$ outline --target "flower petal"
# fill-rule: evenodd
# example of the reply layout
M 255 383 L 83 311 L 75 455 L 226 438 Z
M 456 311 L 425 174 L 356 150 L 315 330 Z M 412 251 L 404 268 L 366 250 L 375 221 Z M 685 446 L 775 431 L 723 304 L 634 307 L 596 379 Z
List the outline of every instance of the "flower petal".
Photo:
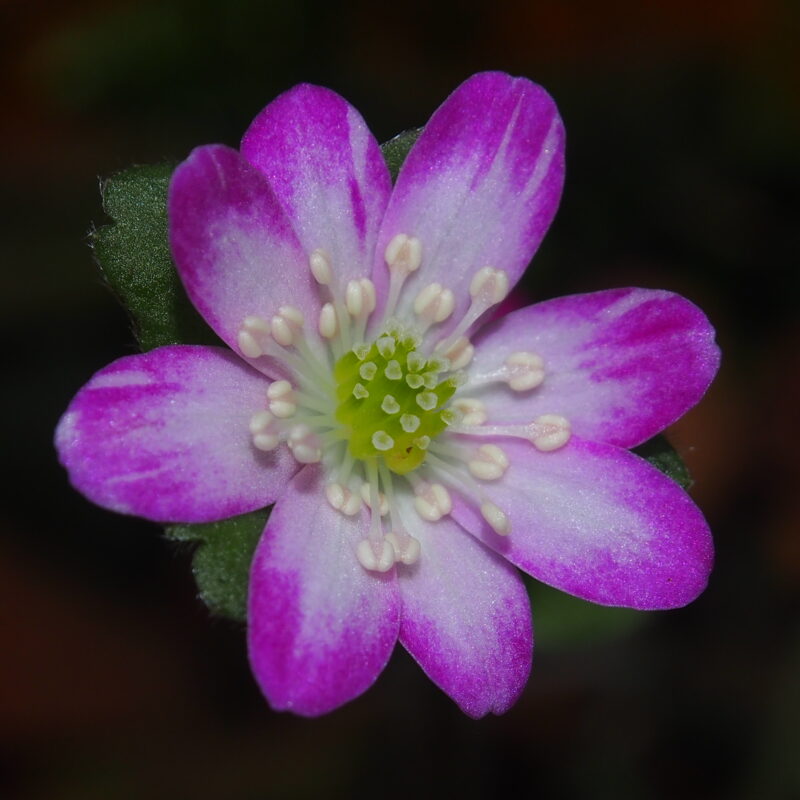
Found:
M 450 519 L 444 518 L 435 523 L 420 523 L 409 532 L 421 541 L 421 556 L 412 567 L 401 567 L 399 583 L 403 602 L 403 616 L 399 640 L 432 680 L 452 698 L 464 712 L 475 718 L 491 713 L 500 714 L 508 710 L 522 692 L 530 672 L 533 642 L 530 606 L 527 593 L 516 570 L 477 541 Z M 411 508 L 405 517 L 410 522 L 416 514 Z
M 369 276 L 378 229 L 386 207 L 391 189 L 390 176 L 377 143 L 358 112 L 344 99 L 329 89 L 305 84 L 297 86 L 278 97 L 257 116 L 244 136 L 241 148 L 243 157 L 263 172 L 294 226 L 295 231 L 307 254 L 319 248 L 327 251 L 342 288 L 349 279 Z
M 632 448 L 667 427 L 701 399 L 717 371 L 720 356 L 713 329 L 702 311 L 689 301 L 671 292 L 629 288 L 563 297 L 516 311 L 479 333 L 473 342 L 476 350 L 462 394 L 483 400 L 491 423 L 528 422 L 541 414 L 554 413 L 569 418 L 573 432 L 581 437 Z M 534 352 L 544 359 L 545 381 L 530 391 L 514 392 L 503 382 L 480 386 L 481 378 L 501 368 L 509 354 L 520 351 Z
M 176 169 L 170 185 L 168 203 L 171 247 L 178 271 L 194 305 L 223 340 L 239 353 L 238 333 L 246 316 L 253 315 L 269 320 L 282 304 L 299 307 L 315 332 L 320 305 L 318 290 L 308 267 L 308 262 L 285 214 L 263 175 L 232 149 L 221 145 L 199 147 Z
M 410 278 L 398 308 L 408 314 L 418 290 L 436 281 L 453 290 L 457 302 L 453 320 L 460 318 L 469 305 L 468 287 L 475 272 L 486 265 L 507 271 L 511 286 L 518 280 L 539 245 L 555 213 L 560 198 L 564 171 L 564 130 L 554 102 L 542 88 L 525 79 L 494 72 L 477 74 L 458 87 L 434 114 L 403 164 L 380 232 L 373 278 L 380 294 L 389 280 L 383 252 L 394 235 L 402 233 L 420 238 L 422 246 L 422 266 Z
M 56 433 L 56 447 L 75 487 L 95 503 L 118 512 L 142 516 L 157 521 L 202 522 L 216 520 L 255 510 L 274 502 L 298 465 L 284 449 L 267 454 L 252 447 L 248 426 L 250 415 L 265 407 L 267 382 L 260 374 L 220 347 L 171 346 L 119 359 L 96 374 L 76 396 L 59 423 Z
M 399 629 L 400 607 L 395 570 L 382 574 L 365 571 L 357 559 L 355 548 L 368 531 L 363 516 L 347 517 L 331 508 L 325 498 L 322 468 L 309 465 L 297 475 L 275 507 L 255 554 L 250 577 L 248 623 L 249 655 L 254 674 L 272 707 L 312 717 L 327 712 L 360 695 L 374 682 L 390 657 Z
M 543 453 L 523 441 L 497 440 L 512 464 L 502 479 L 485 488 L 491 500 L 507 514 L 512 528 L 507 538 L 496 535 L 473 505 L 454 497 L 453 518 L 522 569 L 542 581 L 577 596 L 602 604 L 643 609 L 658 609 L 684 606 L 704 590 L 713 563 L 713 546 L 708 526 L 696 506 L 679 486 L 635 454 L 610 445 L 573 439 L 561 450 Z

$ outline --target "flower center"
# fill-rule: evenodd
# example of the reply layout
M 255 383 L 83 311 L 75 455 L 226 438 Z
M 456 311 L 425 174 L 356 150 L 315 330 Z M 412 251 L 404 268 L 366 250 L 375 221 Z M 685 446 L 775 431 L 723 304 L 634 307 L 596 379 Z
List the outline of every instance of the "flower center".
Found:
M 344 427 L 350 455 L 357 460 L 382 457 L 389 469 L 399 475 L 407 474 L 423 464 L 429 444 L 455 420 L 455 412 L 445 407 L 457 388 L 455 376 L 448 374 L 450 363 L 445 357 L 427 357 L 417 349 L 420 343 L 414 335 L 403 331 L 399 326 L 390 326 L 387 332 L 370 344 L 356 345 L 336 362 L 334 370 L 337 404 L 335 418 Z

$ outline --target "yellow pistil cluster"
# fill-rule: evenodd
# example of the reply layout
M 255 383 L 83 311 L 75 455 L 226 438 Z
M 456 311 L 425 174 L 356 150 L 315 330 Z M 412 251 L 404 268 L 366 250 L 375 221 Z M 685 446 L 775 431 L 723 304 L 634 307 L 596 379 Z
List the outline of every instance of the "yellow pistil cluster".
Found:
M 419 340 L 397 328 L 392 328 L 370 344 L 358 344 L 338 360 L 334 369 L 337 397 L 336 419 L 345 429 L 350 455 L 359 460 L 381 457 L 392 472 L 403 475 L 412 471 L 424 462 L 429 444 L 455 420 L 455 413 L 446 406 L 458 386 L 455 376 L 448 373 L 450 365 L 447 359 L 435 356 L 427 357 L 418 350 Z

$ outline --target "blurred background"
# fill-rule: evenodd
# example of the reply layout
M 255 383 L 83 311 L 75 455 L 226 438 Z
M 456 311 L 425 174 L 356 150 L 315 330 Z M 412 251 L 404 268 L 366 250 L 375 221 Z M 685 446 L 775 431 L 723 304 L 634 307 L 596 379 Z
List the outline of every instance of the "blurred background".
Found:
M 0 509 L 0 796 L 4 798 L 251 798 L 324 796 L 534 796 L 544 798 L 788 798 L 800 796 L 800 527 L 798 254 L 800 250 L 800 66 L 797 56 L 799 5 L 791 0 L 667 0 L 435 2 L 184 0 L 4 0 L 0 5 L 0 182 L 0 336 L 2 347 L 3 499 Z M 531 680 L 518 704 L 504 717 L 470 721 L 400 651 L 371 692 L 330 716 L 313 722 L 270 712 L 249 674 L 241 627 L 210 616 L 196 597 L 188 546 L 166 541 L 157 526 L 98 510 L 71 490 L 51 448 L 52 430 L 72 395 L 97 368 L 136 349 L 125 315 L 101 284 L 86 243 L 90 224 L 103 224 L 97 180 L 130 164 L 183 158 L 197 143 L 237 143 L 251 117 L 277 93 L 305 79 L 335 88 L 360 109 L 380 141 L 422 123 L 451 90 L 471 73 L 488 67 L 525 75 L 547 87 L 559 104 L 568 132 L 568 174 L 562 207 L 522 290 L 532 299 L 626 285 L 667 288 L 702 305 L 718 329 L 724 367 L 705 400 L 669 433 L 697 480 L 692 492 L 716 532 L 717 565 L 707 592 L 686 610 L 647 614 L 595 607 L 534 587 L 537 648 Z

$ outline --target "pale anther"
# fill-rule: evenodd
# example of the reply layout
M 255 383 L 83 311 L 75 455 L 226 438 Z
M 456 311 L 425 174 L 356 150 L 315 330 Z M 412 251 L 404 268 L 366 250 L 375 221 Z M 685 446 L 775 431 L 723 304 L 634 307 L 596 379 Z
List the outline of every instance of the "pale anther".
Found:
M 507 296 L 509 289 L 508 275 L 505 271 L 486 266 L 477 271 L 471 280 L 469 292 L 473 299 L 489 306 L 497 304 Z
M 296 397 L 291 384 L 286 380 L 280 380 L 270 384 L 267 391 L 269 411 L 277 417 L 282 418 L 287 418 L 293 416 L 297 409 Z
M 507 516 L 500 508 L 490 501 L 484 501 L 480 507 L 481 514 L 486 521 L 498 535 L 504 536 L 509 534 L 511 530 L 511 525 Z
M 438 403 L 438 398 L 436 394 L 430 391 L 426 391 L 416 395 L 415 399 L 418 406 L 424 410 L 429 411 L 435 408 Z
M 556 450 L 564 446 L 569 440 L 571 436 L 571 427 L 569 421 L 563 416 L 552 414 L 548 414 L 537 417 L 530 425 L 530 440 L 539 451 L 547 452 Z
M 387 414 L 392 415 L 398 413 L 400 410 L 400 406 L 396 399 L 390 394 L 385 395 L 380 408 Z
M 256 448 L 263 451 L 270 451 L 275 449 L 280 443 L 280 433 L 276 423 L 274 415 L 270 411 L 262 410 L 252 415 L 249 425 L 249 429 L 252 436 L 253 443 Z
M 395 554 L 394 549 L 391 543 L 385 539 L 375 543 L 365 539 L 360 541 L 357 547 L 356 552 L 357 557 L 362 566 L 369 571 L 386 572 L 395 564 Z
M 244 320 L 237 336 L 237 343 L 243 355 L 248 358 L 256 358 L 264 354 L 263 340 L 269 336 L 270 330 L 269 323 L 262 318 L 254 315 L 248 315 Z
M 398 361 L 394 360 L 388 361 L 388 363 L 384 371 L 385 376 L 390 380 L 399 380 L 403 374 L 402 369 Z
M 361 364 L 359 368 L 359 374 L 362 379 L 366 381 L 371 381 L 375 376 L 377 372 L 377 365 L 373 362 L 369 361 Z
M 374 447 L 380 451 L 389 451 L 394 445 L 394 440 L 389 434 L 382 430 L 379 430 L 372 434 L 371 440 Z
M 474 426 L 481 425 L 487 421 L 487 415 L 485 407 L 482 401 L 474 398 L 458 398 L 453 401 L 452 405 L 462 416 L 461 422 L 465 425 Z
M 329 285 L 333 278 L 330 260 L 326 252 L 321 249 L 316 249 L 310 254 L 309 261 L 310 268 L 315 279 L 320 285 Z
M 326 486 L 326 496 L 331 506 L 337 510 L 348 516 L 352 516 L 359 512 L 362 506 L 362 501 L 359 495 L 353 492 L 337 483 L 331 483 Z
M 415 508 L 421 517 L 429 521 L 437 521 L 443 516 L 449 514 L 452 509 L 452 501 L 448 491 L 441 483 L 423 484 L 415 491 L 416 496 L 414 502 Z
M 362 278 L 359 280 L 362 290 L 362 294 L 364 301 L 364 305 L 365 313 L 370 314 L 375 310 L 377 299 L 374 283 L 368 278 Z
M 385 259 L 388 266 L 391 270 L 407 274 L 415 271 L 420 267 L 422 251 L 421 243 L 418 238 L 401 233 L 394 236 L 387 245 L 385 252 Z
M 419 558 L 421 550 L 420 544 L 418 540 L 404 532 L 397 533 L 393 531 L 385 535 L 385 539 L 391 543 L 395 553 L 395 560 L 407 565 L 415 563 Z
M 292 345 L 301 331 L 304 323 L 304 318 L 301 312 L 297 308 L 290 306 L 282 306 L 276 315 L 271 318 L 270 329 L 272 336 L 278 344 L 287 347 Z
M 347 285 L 345 295 L 345 302 L 347 310 L 353 317 L 357 317 L 361 315 L 364 309 L 364 299 L 362 286 L 358 280 L 350 280 Z
M 418 416 L 410 414 L 403 414 L 400 418 L 400 423 L 403 430 L 408 433 L 413 433 L 419 428 L 421 421 Z
M 333 304 L 328 302 L 324 304 L 320 312 L 318 329 L 321 336 L 327 339 L 331 339 L 335 337 L 338 331 L 338 321 Z
M 486 444 L 477 448 L 474 457 L 468 461 L 467 465 L 471 474 L 478 479 L 489 481 L 496 480 L 503 476 L 509 465 L 508 459 L 504 451 L 495 444 Z
M 545 376 L 543 359 L 538 354 L 531 352 L 514 352 L 506 359 L 505 364 L 507 371 L 507 382 L 510 388 L 515 391 L 527 391 L 540 385 L 543 381 Z
M 438 283 L 433 283 L 420 290 L 414 302 L 414 311 L 419 316 L 425 318 L 431 322 L 442 322 L 452 314 L 455 304 L 453 292 L 449 289 L 444 288 Z
M 443 353 L 450 361 L 450 369 L 456 370 L 461 369 L 469 364 L 474 354 L 474 347 L 464 335 L 455 340 Z
M 297 461 L 305 464 L 316 463 L 320 461 L 322 456 L 322 450 L 318 436 L 314 433 L 308 425 L 302 424 L 293 427 L 290 432 L 286 443 Z

